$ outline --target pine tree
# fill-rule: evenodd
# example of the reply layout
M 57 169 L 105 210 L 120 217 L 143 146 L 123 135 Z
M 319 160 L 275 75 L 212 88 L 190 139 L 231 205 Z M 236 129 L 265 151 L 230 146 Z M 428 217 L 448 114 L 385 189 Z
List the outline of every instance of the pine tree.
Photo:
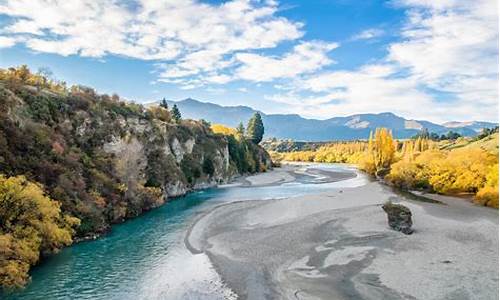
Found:
M 242 122 L 240 122 L 237 127 L 236 130 L 237 130 L 237 134 L 240 136 L 244 136 L 245 130 L 244 126 Z
M 164 107 L 163 108 L 168 110 L 168 104 L 165 98 L 163 98 L 160 103 L 160 107 Z
M 264 127 L 261 116 L 257 111 L 248 122 L 247 131 L 248 138 L 250 139 L 256 144 L 260 143 L 262 140 L 264 133 Z
M 174 104 L 171 110 L 171 112 L 172 116 L 176 123 L 178 123 L 181 119 L 181 114 L 176 104 Z

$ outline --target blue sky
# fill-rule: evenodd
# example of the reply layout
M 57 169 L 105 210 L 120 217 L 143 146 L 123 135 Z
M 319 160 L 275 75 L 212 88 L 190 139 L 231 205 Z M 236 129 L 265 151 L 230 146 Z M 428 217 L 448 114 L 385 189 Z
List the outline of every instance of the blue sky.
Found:
M 0 54 L 0 67 L 28 64 L 32 70 L 48 66 L 56 78 L 93 87 L 102 93 L 116 93 L 129 100 L 147 102 L 164 98 L 178 100 L 189 97 L 225 105 L 248 105 L 268 113 L 295 113 L 312 118 L 324 118 L 361 113 L 390 111 L 408 118 L 425 119 L 438 122 L 477 120 L 498 121 L 498 10 L 496 1 L 414 0 L 371 1 L 325 0 L 307 1 L 253 1 L 249 0 L 217 1 L 157 1 L 147 0 L 105 1 L 79 0 L 65 1 L 21 0 L 0 0 Z

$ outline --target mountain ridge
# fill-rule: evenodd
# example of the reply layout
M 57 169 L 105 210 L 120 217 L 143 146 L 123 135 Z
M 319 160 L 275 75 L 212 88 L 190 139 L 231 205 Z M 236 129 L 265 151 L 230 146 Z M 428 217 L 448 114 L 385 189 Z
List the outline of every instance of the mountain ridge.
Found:
M 457 132 L 465 136 L 475 136 L 484 128 L 492 128 L 499 124 L 484 121 L 450 122 L 439 124 L 424 120 L 407 119 L 390 112 L 356 114 L 348 116 L 334 117 L 322 120 L 305 118 L 297 114 L 268 114 L 245 105 L 231 106 L 225 106 L 209 102 L 204 102 L 191 98 L 178 101 L 166 100 L 169 106 L 176 104 L 185 118 L 202 119 L 214 123 L 218 123 L 235 128 L 240 121 L 248 120 L 256 111 L 261 114 L 266 129 L 265 138 L 275 137 L 282 139 L 290 139 L 302 141 L 319 141 L 364 139 L 368 137 L 370 131 L 378 127 L 386 127 L 391 129 L 396 138 L 408 138 L 415 135 L 425 128 L 430 132 L 445 134 L 450 131 Z M 153 102 L 148 104 L 157 106 L 158 102 Z

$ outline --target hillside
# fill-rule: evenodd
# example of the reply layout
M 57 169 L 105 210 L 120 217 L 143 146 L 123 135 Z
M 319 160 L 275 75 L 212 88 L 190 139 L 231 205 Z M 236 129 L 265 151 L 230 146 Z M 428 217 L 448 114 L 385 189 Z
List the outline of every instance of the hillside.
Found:
M 443 148 L 448 150 L 461 148 L 470 149 L 479 148 L 487 151 L 494 154 L 498 155 L 499 149 L 499 136 L 498 132 L 496 132 L 478 140 L 469 138 L 462 138 L 455 141 L 449 142 L 441 145 L 442 150 Z
M 29 281 L 29 268 L 39 262 L 40 257 L 54 253 L 76 240 L 94 239 L 100 234 L 109 230 L 111 224 L 121 222 L 161 205 L 169 198 L 183 195 L 192 190 L 225 183 L 238 174 L 260 172 L 272 168 L 272 161 L 266 151 L 249 140 L 214 133 L 206 122 L 181 119 L 179 115 L 162 107 L 145 108 L 140 105 L 123 101 L 118 96 L 98 95 L 91 87 L 73 86 L 69 89 L 61 82 L 53 82 L 38 74 L 33 74 L 24 66 L 17 69 L 0 70 L 0 287 L 21 287 Z
M 291 139 L 298 141 L 321 141 L 367 139 L 369 132 L 379 127 L 385 127 L 391 129 L 395 138 L 409 138 L 420 132 L 423 128 L 427 128 L 429 132 L 433 132 L 440 135 L 453 131 L 465 136 L 475 136 L 483 128 L 487 127 L 491 128 L 498 125 L 494 123 L 484 122 L 449 122 L 442 125 L 423 120 L 409 120 L 388 112 L 376 114 L 361 114 L 344 117 L 336 117 L 324 120 L 307 119 L 295 114 L 267 114 L 260 112 L 266 128 L 265 138 Z M 210 122 L 223 124 L 235 128 L 241 120 L 247 120 L 256 111 L 246 106 L 222 106 L 212 103 L 202 102 L 192 99 L 187 99 L 180 101 L 167 101 L 171 107 L 175 103 L 187 117 L 194 119 L 204 119 Z
M 77 230 L 77 236 L 83 237 L 106 231 L 109 225 L 137 215 L 146 210 L 159 206 L 168 198 L 182 195 L 193 189 L 225 182 L 237 174 L 262 171 L 272 166 L 269 157 L 263 149 L 247 141 L 228 141 L 228 137 L 213 133 L 206 123 L 187 119 L 177 123 L 172 120 L 168 111 L 161 108 L 146 109 L 139 105 L 122 101 L 117 96 L 99 95 L 89 88 L 75 86 L 68 90 L 57 91 L 53 89 L 36 87 L 20 82 L 0 81 L 0 173 L 8 176 L 25 175 L 28 179 L 42 184 L 49 196 L 61 202 L 63 212 L 81 219 L 81 224 Z

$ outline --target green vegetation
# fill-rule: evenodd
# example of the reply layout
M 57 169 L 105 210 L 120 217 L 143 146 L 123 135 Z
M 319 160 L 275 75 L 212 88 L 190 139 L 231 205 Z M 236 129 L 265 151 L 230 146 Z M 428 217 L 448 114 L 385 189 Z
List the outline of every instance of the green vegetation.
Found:
M 251 140 L 245 138 L 244 131 L 242 124 L 236 129 L 227 127 L 220 124 L 213 124 L 211 128 L 213 132 L 225 136 L 228 141 L 228 148 L 231 161 L 235 161 L 235 166 L 239 173 L 265 172 L 272 164 L 271 160 L 266 151 L 257 145 Z
M 179 123 L 181 119 L 181 114 L 176 104 L 174 104 L 171 111 L 172 118 L 174 119 L 176 123 Z M 167 107 L 168 109 L 168 104 Z
M 245 132 L 245 130 L 244 126 L 242 122 L 240 122 L 237 127 L 236 130 L 238 135 L 243 136 L 244 136 Z
M 423 128 L 420 133 L 414 136 L 413 139 L 421 138 L 425 139 L 429 139 L 435 141 L 451 140 L 455 140 L 463 136 L 459 134 L 459 133 L 451 131 L 450 131 L 446 134 L 442 134 L 441 136 L 434 132 L 430 133 L 429 132 L 426 128 Z
M 167 110 L 168 110 L 168 104 L 165 98 L 163 98 L 160 103 L 159 106 Z
M 268 151 L 277 152 L 287 152 L 306 151 L 317 150 L 319 147 L 333 144 L 330 142 L 315 142 L 295 141 L 290 139 L 282 140 L 274 138 L 264 140 L 259 144 Z
M 264 126 L 262 121 L 261 116 L 258 112 L 256 112 L 249 121 L 247 127 L 247 132 L 246 130 L 249 139 L 251 140 L 256 144 L 260 143 L 262 140 L 264 133 Z
M 429 138 L 421 137 L 404 141 L 395 141 L 388 129 L 377 129 L 374 135 L 370 135 L 369 141 L 341 142 L 331 143 L 320 147 L 315 150 L 290 152 L 284 153 L 272 152 L 273 160 L 302 161 L 340 163 L 351 163 L 356 164 L 367 173 L 381 177 L 391 184 L 406 189 L 421 189 L 446 194 L 469 194 L 474 195 L 474 201 L 479 204 L 498 208 L 498 132 L 493 131 L 480 140 L 461 138 L 454 140 L 434 141 Z
M 258 146 L 246 141 L 236 141 L 233 137 L 214 133 L 206 122 L 181 119 L 179 111 L 172 108 L 172 112 L 164 105 L 147 108 L 137 104 L 123 101 L 116 95 L 99 95 L 92 88 L 81 86 L 66 87 L 64 83 L 50 80 L 38 74 L 32 74 L 25 66 L 6 70 L 0 69 L 0 175 L 0 185 L 16 182 L 20 187 L 13 192 L 0 191 L 0 214 L 15 213 L 9 200 L 15 195 L 21 200 L 18 214 L 9 219 L 4 215 L 0 216 L 0 286 L 19 286 L 26 283 L 29 266 L 37 262 L 40 253 L 49 254 L 77 239 L 91 238 L 110 229 L 110 225 L 138 215 L 164 203 L 166 197 L 182 195 L 198 185 L 211 184 L 226 181 L 240 172 L 253 172 L 265 170 L 272 164 L 266 152 Z M 27 200 L 26 191 L 37 195 Z

